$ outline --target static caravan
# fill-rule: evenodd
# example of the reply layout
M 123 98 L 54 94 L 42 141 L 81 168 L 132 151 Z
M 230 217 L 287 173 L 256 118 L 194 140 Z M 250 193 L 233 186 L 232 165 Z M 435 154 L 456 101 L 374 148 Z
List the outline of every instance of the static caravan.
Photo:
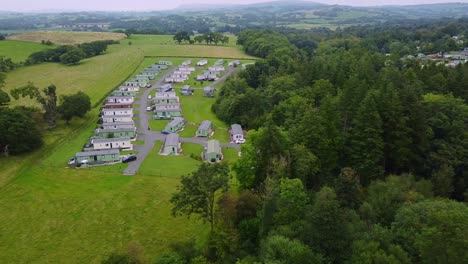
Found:
M 191 60 L 187 60 L 185 61 L 180 65 L 184 66 L 188 66 L 191 65 L 192 61 Z
M 128 138 L 102 138 L 92 139 L 91 142 L 93 146 L 94 150 L 118 149 L 123 150 L 131 150 L 133 145 L 131 143 L 131 139 L 127 137 Z
M 172 92 L 156 92 L 155 94 L 155 98 L 171 97 L 176 97 L 176 92 L 170 91 Z
M 241 126 L 238 124 L 233 124 L 232 126 L 231 124 L 230 136 L 233 141 L 237 140 L 241 140 L 244 139 L 243 131 Z
M 231 62 L 227 65 L 231 67 L 236 67 L 240 65 L 242 63 L 238 60 L 236 60 Z
M 106 122 L 102 124 L 102 128 L 105 129 L 112 129 L 129 128 L 134 128 L 135 126 L 134 122 L 132 121 L 128 121 L 130 122 L 109 122 L 111 123 Z
M 101 164 L 120 161 L 119 149 L 111 149 L 109 150 L 101 150 L 86 152 L 80 152 L 76 153 L 76 162 L 78 163 L 95 164 Z
M 129 122 L 133 121 L 133 114 L 129 115 L 103 115 L 102 117 L 103 123 L 114 123 L 119 122 L 117 123 L 125 122 Z
M 134 102 L 134 97 L 126 97 L 110 96 L 107 100 L 108 103 L 128 103 L 130 104 Z
M 156 104 L 172 104 L 179 103 L 179 97 L 175 96 L 173 97 L 159 96 L 161 97 L 156 96 L 153 100 L 153 103 Z
M 203 155 L 205 161 L 210 162 L 218 162 L 222 160 L 223 158 L 222 150 L 220 146 L 220 142 L 217 140 L 211 140 L 207 141 L 207 146 L 204 150 Z
M 171 66 L 174 64 L 172 62 L 163 60 L 161 60 L 157 63 L 160 65 Z
M 118 90 L 114 90 L 111 94 L 111 96 L 126 97 L 135 97 L 137 92 L 135 91 L 126 91 Z
M 109 102 L 105 103 L 104 107 L 108 109 L 125 108 L 132 108 L 132 103 L 116 103 Z
M 184 85 L 181 90 L 181 94 L 184 95 L 193 95 L 193 89 L 190 88 L 190 85 Z
M 163 148 L 161 152 L 162 155 L 177 155 L 179 154 L 181 150 L 180 146 L 181 146 L 179 139 L 179 135 L 174 133 L 166 136 L 166 137 Z
M 208 97 L 214 97 L 215 89 L 214 87 L 210 86 L 203 88 L 203 96 Z
M 157 92 L 168 92 L 173 90 L 173 88 L 171 84 L 166 84 L 162 85 L 163 86 L 157 88 Z
M 119 115 L 133 115 L 133 108 L 119 109 L 117 109 L 105 108 L 101 110 L 101 112 L 104 116 Z
M 211 134 L 213 130 L 212 122 L 208 120 L 204 120 L 198 128 L 196 132 L 196 136 L 199 137 L 209 137 Z
M 208 64 L 208 60 L 204 59 L 202 60 L 201 60 L 197 62 L 197 66 L 204 66 Z
M 215 62 L 215 66 L 223 65 L 224 64 L 224 60 L 223 59 L 219 59 Z
M 138 86 L 120 86 L 117 90 L 121 91 L 134 92 L 135 94 L 140 91 L 140 87 Z
M 220 65 L 216 65 L 218 66 L 212 66 L 208 68 L 208 71 L 218 72 L 222 71 L 226 71 L 225 70 L 224 66 Z
M 171 133 L 175 133 L 183 128 L 185 124 L 185 119 L 181 117 L 176 117 L 169 123 L 165 126 L 164 131 L 171 132 Z
M 136 136 L 136 129 L 134 126 L 133 128 L 129 128 L 109 129 L 97 129 L 95 130 L 93 138 L 118 138 L 122 137 L 135 138 Z

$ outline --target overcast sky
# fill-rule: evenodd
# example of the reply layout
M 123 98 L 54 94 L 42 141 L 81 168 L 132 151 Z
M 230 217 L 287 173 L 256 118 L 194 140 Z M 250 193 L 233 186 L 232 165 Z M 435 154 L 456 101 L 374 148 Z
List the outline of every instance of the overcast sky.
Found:
M 184 4 L 196 4 L 200 3 L 207 4 L 244 4 L 262 2 L 269 2 L 272 0 L 238 0 L 234 1 L 218 0 L 141 0 L 110 0 L 106 1 L 102 0 L 1 0 L 0 10 L 17 11 L 39 11 L 62 10 L 76 11 L 81 10 L 85 11 L 92 10 L 109 10 L 113 11 L 120 10 L 157 10 L 172 9 Z M 406 5 L 427 3 L 458 2 L 468 3 L 468 0 L 387 0 L 383 1 L 379 0 L 319 0 L 314 2 L 318 2 L 330 4 L 336 4 L 360 6 L 387 5 Z

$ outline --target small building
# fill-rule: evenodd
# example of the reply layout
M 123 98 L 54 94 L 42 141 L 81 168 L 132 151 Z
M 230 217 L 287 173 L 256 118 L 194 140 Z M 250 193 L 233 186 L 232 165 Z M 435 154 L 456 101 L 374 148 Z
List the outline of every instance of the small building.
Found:
M 94 150 L 116 149 L 125 150 L 131 150 L 133 145 L 131 143 L 131 139 L 127 137 L 128 138 L 100 138 L 92 139 L 91 142 L 93 146 Z
M 204 160 L 208 162 L 218 162 L 222 160 L 223 158 L 222 149 L 221 151 L 220 142 L 217 140 L 211 140 L 207 141 L 207 146 L 204 150 L 203 155 Z
M 160 65 L 171 66 L 174 64 L 172 62 L 163 60 L 161 60 L 157 63 Z
M 184 127 L 185 123 L 185 119 L 181 117 L 175 117 L 172 121 L 165 126 L 164 131 L 171 132 L 171 133 L 175 133 L 182 129 Z
M 162 155 L 178 155 L 181 149 L 180 148 L 181 144 L 179 140 L 179 135 L 174 133 L 166 136 L 166 137 L 163 148 L 161 152 Z
M 150 71 L 144 70 L 138 75 L 143 76 L 147 77 L 150 80 L 156 79 L 154 78 L 160 73 L 157 71 Z
M 129 115 L 103 115 L 102 117 L 103 123 L 114 123 L 129 122 L 133 121 L 133 114 Z
M 181 94 L 183 95 L 190 96 L 188 95 L 193 95 L 193 89 L 191 89 L 190 85 L 184 85 L 181 90 Z
M 157 64 L 154 64 L 151 66 L 147 68 L 147 69 L 149 68 L 160 71 L 163 70 L 168 69 L 168 65 L 169 66 L 173 64 L 170 62 L 166 62 L 171 64 L 159 64 L 161 63 Z
M 134 126 L 133 128 L 129 128 L 109 129 L 97 129 L 95 130 L 93 138 L 118 138 L 123 137 L 123 138 L 127 137 L 132 139 L 136 137 L 136 129 Z
M 102 128 L 105 129 L 112 129 L 129 128 L 134 128 L 135 126 L 134 122 L 132 121 L 128 121 L 130 122 L 109 122 L 111 123 L 106 122 L 102 124 Z
M 167 77 L 169 78 L 165 78 L 165 82 L 168 83 L 182 83 L 186 81 L 187 80 L 186 78 L 174 77 Z
M 203 96 L 208 97 L 214 97 L 215 89 L 215 88 L 211 86 L 206 86 L 208 87 L 203 88 Z
M 183 66 L 187 66 L 191 65 L 192 61 L 191 60 L 187 60 L 183 62 L 182 65 Z
M 208 60 L 204 59 L 202 60 L 201 60 L 197 62 L 197 66 L 204 66 L 208 64 Z
M 101 164 L 120 161 L 119 149 L 110 149 L 108 150 L 101 150 L 85 152 L 80 152 L 76 153 L 76 159 L 75 159 L 77 163 L 97 164 Z
M 224 65 L 224 59 L 219 59 L 215 62 L 214 66 L 215 64 L 215 66 Z
M 177 71 L 184 72 L 189 74 L 195 71 L 196 71 L 195 67 L 193 67 L 181 66 L 177 68 Z
M 230 136 L 233 141 L 238 140 L 244 139 L 243 131 L 241 126 L 238 124 L 233 124 L 232 126 L 231 124 Z
M 231 62 L 227 65 L 231 67 L 236 67 L 240 65 L 242 63 L 238 60 L 236 60 Z
M 209 137 L 211 134 L 213 130 L 212 122 L 208 120 L 204 120 L 198 128 L 196 132 L 196 136 L 199 137 Z

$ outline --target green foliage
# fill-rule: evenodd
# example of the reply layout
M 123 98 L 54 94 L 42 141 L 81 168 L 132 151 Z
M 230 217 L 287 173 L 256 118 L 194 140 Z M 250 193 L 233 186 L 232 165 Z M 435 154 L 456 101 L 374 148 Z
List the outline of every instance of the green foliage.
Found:
M 337 197 L 341 205 L 353 209 L 357 209 L 361 202 L 362 197 L 361 190 L 359 175 L 352 169 L 348 167 L 342 169 L 339 175 L 336 180 L 335 187 Z
M 185 259 L 177 253 L 172 252 L 170 253 L 166 253 L 159 256 L 153 263 L 154 264 L 185 264 L 187 263 Z
M 174 35 L 173 38 L 174 41 L 178 42 L 178 44 L 181 44 L 181 42 L 186 41 L 186 42 L 190 42 L 190 34 L 188 32 L 184 31 L 180 32 L 179 32 Z
M 27 110 L 16 108 L 12 109 L 4 107 L 5 108 L 0 108 L 0 151 L 2 155 L 17 154 L 31 151 L 41 147 L 43 143 L 41 134 L 35 121 L 31 116 L 31 112 Z
M 361 104 L 356 115 L 356 117 L 353 121 L 353 126 L 350 133 L 349 152 L 349 158 L 351 167 L 356 170 L 361 177 L 361 182 L 363 185 L 367 185 L 373 180 L 381 178 L 383 175 L 383 168 L 382 164 L 383 156 L 383 134 L 382 123 L 373 94 L 370 91 Z
M 468 208 L 465 204 L 447 200 L 435 200 L 431 201 L 424 201 L 412 204 L 407 204 L 398 211 L 395 217 L 395 221 L 392 226 L 397 237 L 402 244 L 405 250 L 410 253 L 413 261 L 419 261 L 423 263 L 464 263 L 468 261 L 468 257 L 466 254 L 466 237 L 468 237 Z
M 85 53 L 81 50 L 77 48 L 73 48 L 60 56 L 60 62 L 66 65 L 74 65 L 78 63 L 79 61 L 85 57 Z
M 32 83 L 30 82 L 25 86 L 13 89 L 11 92 L 12 97 L 16 100 L 18 100 L 20 96 L 24 98 L 24 97 L 28 97 L 32 99 L 34 98 L 42 107 L 44 111 L 44 119 L 48 124 L 49 128 L 53 128 L 56 124 L 56 120 L 58 113 L 57 100 L 56 89 L 55 85 L 50 85 L 42 90 L 42 92 Z
M 19 65 L 13 62 L 11 58 L 7 58 L 3 56 L 0 56 L 0 72 L 8 72 L 13 70 L 18 67 L 19 67 Z
M 80 91 L 75 94 L 71 95 L 65 95 L 61 97 L 61 104 L 59 107 L 59 111 L 63 119 L 64 119 L 68 122 L 74 117 L 83 117 L 91 109 L 91 105 L 90 98 L 91 97 Z
M 315 254 L 311 252 L 309 248 L 298 240 L 292 240 L 282 236 L 268 236 L 262 244 L 261 253 L 262 259 L 265 263 L 292 264 L 314 264 L 323 263 L 323 259 L 319 254 Z
M 173 210 L 173 214 L 176 215 L 185 214 L 189 216 L 192 214 L 198 214 L 210 223 L 211 230 L 213 231 L 215 218 L 215 196 L 218 191 L 226 192 L 228 188 L 229 175 L 228 177 L 229 170 L 227 165 L 223 163 L 219 163 L 213 164 L 203 163 L 198 170 L 194 172 L 189 176 L 183 176 L 181 180 L 181 185 L 178 192 L 173 195 L 170 202 L 174 205 Z
M 0 72 L 0 107 L 1 107 L 8 104 L 11 100 L 8 93 L 2 90 L 3 86 L 4 86 L 5 82 L 6 75 L 4 73 Z

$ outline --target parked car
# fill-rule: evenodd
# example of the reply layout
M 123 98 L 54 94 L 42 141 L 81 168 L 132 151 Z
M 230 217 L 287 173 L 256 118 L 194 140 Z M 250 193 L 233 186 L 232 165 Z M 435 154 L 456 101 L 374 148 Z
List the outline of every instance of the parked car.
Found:
M 238 139 L 234 141 L 236 142 L 234 143 L 239 144 L 243 144 L 247 141 L 244 139 Z
M 164 134 L 170 134 L 171 132 L 170 131 L 162 130 L 161 133 Z
M 125 163 L 129 162 L 134 161 L 137 159 L 137 156 L 133 154 L 129 154 L 123 157 L 122 158 L 122 162 Z
M 73 157 L 69 159 L 68 164 L 70 166 L 77 164 L 76 163 L 76 159 L 77 158 Z
M 148 99 L 152 99 L 152 96 L 150 95 L 148 95 Z
M 153 109 L 153 107 L 149 106 L 146 108 L 146 111 L 152 111 Z
M 151 88 L 152 86 L 153 85 L 150 84 L 146 85 L 146 88 Z

